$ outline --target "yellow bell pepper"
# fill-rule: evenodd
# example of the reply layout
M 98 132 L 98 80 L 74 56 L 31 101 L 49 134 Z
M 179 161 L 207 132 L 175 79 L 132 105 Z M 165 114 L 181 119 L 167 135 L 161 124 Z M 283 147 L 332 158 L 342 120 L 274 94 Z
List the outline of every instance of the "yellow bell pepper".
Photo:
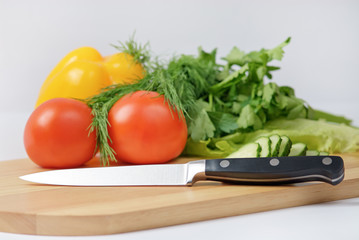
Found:
M 145 72 L 143 66 L 134 60 L 133 56 L 126 53 L 117 53 L 110 56 L 104 57 L 95 49 L 91 47 L 82 47 L 72 51 L 64 57 L 50 73 L 41 87 L 38 99 L 36 103 L 36 107 L 47 100 L 58 97 L 84 99 L 99 93 L 104 87 L 114 84 L 128 84 L 133 83 L 143 78 Z

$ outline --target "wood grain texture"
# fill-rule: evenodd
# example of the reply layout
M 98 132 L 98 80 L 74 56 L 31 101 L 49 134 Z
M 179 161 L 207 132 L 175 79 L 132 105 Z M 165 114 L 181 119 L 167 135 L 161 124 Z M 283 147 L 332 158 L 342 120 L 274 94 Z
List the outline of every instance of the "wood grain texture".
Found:
M 17 178 L 22 175 L 46 170 L 38 167 L 29 160 L 24 159 L 0 162 L 0 231 L 5 232 L 41 235 L 94 235 L 118 233 L 148 229 L 238 215 L 311 204 L 355 197 L 359 197 L 359 153 L 342 155 L 345 163 L 345 177 L 343 182 L 335 187 L 324 183 L 310 183 L 280 186 L 267 186 L 233 185 L 216 182 L 200 182 L 191 187 L 184 186 L 174 187 L 75 187 L 53 186 L 29 183 Z M 95 158 L 84 167 L 91 167 L 100 165 Z M 182 163 L 195 159 L 179 158 L 172 163 Z

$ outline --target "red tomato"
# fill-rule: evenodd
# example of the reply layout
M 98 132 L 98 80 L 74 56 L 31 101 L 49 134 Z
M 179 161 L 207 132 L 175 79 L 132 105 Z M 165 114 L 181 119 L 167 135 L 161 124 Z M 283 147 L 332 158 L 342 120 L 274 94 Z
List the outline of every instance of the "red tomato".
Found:
M 176 111 L 170 108 L 169 104 L 165 101 L 164 96 L 155 92 L 137 91 L 138 92 L 126 95 L 116 102 L 109 112 L 108 116 L 109 124 L 108 131 L 112 141 L 111 145 L 115 152 L 118 159 L 129 163 L 140 164 L 147 164 L 164 163 L 179 156 L 183 150 L 185 146 L 187 138 L 187 126 L 185 120 L 179 117 Z
M 27 122 L 24 133 L 24 143 L 26 151 L 31 160 L 42 167 L 49 168 L 65 168 L 78 167 L 91 159 L 94 154 L 96 143 L 96 138 L 95 133 L 88 134 L 88 128 L 92 121 L 91 109 L 84 103 L 76 100 L 63 98 L 56 98 L 45 102 L 34 110 Z

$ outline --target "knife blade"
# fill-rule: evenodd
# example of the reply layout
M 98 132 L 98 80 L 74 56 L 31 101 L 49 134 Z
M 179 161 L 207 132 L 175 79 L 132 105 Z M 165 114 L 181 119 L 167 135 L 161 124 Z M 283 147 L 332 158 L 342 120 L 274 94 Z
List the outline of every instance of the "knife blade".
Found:
M 154 186 L 165 185 L 172 186 L 185 185 L 192 186 L 196 181 L 207 180 L 213 180 L 238 183 L 273 184 L 296 183 L 312 181 L 320 181 L 335 185 L 339 184 L 344 178 L 344 164 L 342 158 L 338 156 L 294 156 L 289 157 L 240 158 L 230 158 L 216 159 L 192 161 L 185 164 L 168 164 L 146 165 L 103 167 L 52 170 L 25 175 L 20 177 L 23 180 L 41 184 L 72 186 Z

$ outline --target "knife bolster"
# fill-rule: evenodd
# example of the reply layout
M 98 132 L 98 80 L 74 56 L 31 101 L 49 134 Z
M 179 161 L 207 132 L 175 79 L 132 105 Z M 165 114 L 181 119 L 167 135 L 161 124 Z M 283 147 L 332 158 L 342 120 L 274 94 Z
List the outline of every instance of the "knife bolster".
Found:
M 202 180 L 204 180 L 206 179 L 205 172 L 205 161 L 207 160 L 199 160 L 197 161 L 192 161 L 187 163 L 186 180 L 186 185 L 192 186 L 195 182 Z

